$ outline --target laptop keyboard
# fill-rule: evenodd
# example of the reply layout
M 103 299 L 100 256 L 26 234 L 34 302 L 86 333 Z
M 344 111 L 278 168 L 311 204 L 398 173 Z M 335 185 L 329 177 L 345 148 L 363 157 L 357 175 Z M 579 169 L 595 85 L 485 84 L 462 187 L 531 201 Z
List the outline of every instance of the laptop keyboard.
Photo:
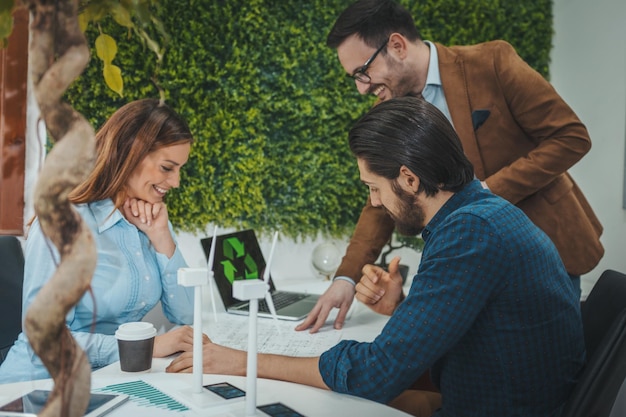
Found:
M 298 293 L 282 292 L 279 291 L 272 294 L 272 298 L 276 311 L 277 311 L 302 299 L 307 297 L 307 295 Z M 271 313 L 267 304 L 264 299 L 259 301 L 259 311 L 266 313 Z M 249 304 L 240 310 L 249 311 Z

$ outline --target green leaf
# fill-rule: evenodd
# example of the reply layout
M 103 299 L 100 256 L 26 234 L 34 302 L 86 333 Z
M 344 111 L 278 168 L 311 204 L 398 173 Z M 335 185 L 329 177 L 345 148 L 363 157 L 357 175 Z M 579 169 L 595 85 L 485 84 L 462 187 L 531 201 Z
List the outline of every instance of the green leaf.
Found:
M 11 9 L 7 10 L 3 10 L 0 14 L 0 47 L 4 47 L 8 43 L 8 39 L 13 29 L 13 19 Z
M 111 63 L 115 57 L 117 53 L 117 45 L 115 40 L 110 36 L 106 34 L 102 34 L 97 37 L 95 42 L 96 52 L 98 57 L 103 61 L 105 65 Z
M 121 74 L 121 69 L 115 65 L 109 64 L 105 64 L 103 69 L 103 73 L 105 81 L 108 87 L 122 97 L 123 97 L 123 80 Z
M 120 25 L 124 27 L 131 28 L 134 26 L 131 16 L 130 12 L 124 7 L 120 4 L 116 3 L 112 7 L 111 13 L 115 21 Z
M 97 22 L 103 19 L 109 12 L 109 7 L 110 3 L 106 0 L 91 0 L 86 6 L 84 10 L 81 14 L 85 14 L 86 18 L 90 21 Z
M 151 38 L 146 31 L 142 30 L 139 30 L 140 35 L 141 37 L 145 42 L 149 49 L 153 51 L 157 56 L 158 61 L 161 61 L 163 58 L 163 52 L 158 43 Z
M 81 32 L 85 33 L 88 27 L 91 20 L 92 20 L 91 15 L 91 14 L 88 8 L 86 10 L 78 15 L 79 29 L 80 27 Z

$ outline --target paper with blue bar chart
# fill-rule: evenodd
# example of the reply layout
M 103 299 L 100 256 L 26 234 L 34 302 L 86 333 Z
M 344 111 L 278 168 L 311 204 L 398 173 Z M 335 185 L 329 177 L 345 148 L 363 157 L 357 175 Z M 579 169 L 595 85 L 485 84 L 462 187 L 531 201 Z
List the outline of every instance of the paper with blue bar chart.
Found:
M 152 417 L 178 416 L 183 417 L 199 415 L 182 403 L 168 395 L 154 386 L 144 381 L 138 380 L 108 385 L 93 391 L 98 392 L 120 394 L 125 394 L 129 396 L 129 400 L 111 413 L 126 416 L 135 415 L 139 416 L 144 415 L 148 415 Z

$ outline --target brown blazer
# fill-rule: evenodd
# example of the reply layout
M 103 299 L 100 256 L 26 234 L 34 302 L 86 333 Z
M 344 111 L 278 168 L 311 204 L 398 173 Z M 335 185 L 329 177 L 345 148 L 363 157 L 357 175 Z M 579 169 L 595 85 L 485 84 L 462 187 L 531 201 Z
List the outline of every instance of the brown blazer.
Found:
M 476 45 L 448 47 L 436 44 L 443 89 L 455 129 L 460 138 L 466 154 L 473 164 L 477 178 L 486 182 L 491 191 L 516 205 L 551 238 L 558 250 L 569 274 L 579 275 L 588 272 L 596 266 L 605 252 L 599 240 L 602 226 L 582 193 L 567 171 L 589 151 L 591 143 L 587 130 L 573 111 L 546 80 L 519 57 L 511 45 L 503 41 L 493 41 Z M 383 209 L 372 207 L 368 199 L 359 219 L 346 253 L 336 275 L 348 276 L 359 281 L 363 265 L 374 262 L 393 231 L 393 222 Z

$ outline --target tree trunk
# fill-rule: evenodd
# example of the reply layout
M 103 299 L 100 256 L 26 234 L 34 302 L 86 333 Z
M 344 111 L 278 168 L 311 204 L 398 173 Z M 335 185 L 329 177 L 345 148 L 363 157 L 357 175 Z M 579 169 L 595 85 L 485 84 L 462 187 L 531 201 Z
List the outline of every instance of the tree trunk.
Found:
M 54 380 L 54 389 L 41 416 L 83 416 L 90 396 L 91 368 L 88 358 L 73 338 L 65 323 L 66 314 L 89 289 L 97 258 L 95 245 L 90 231 L 68 201 L 68 193 L 87 176 L 93 166 L 95 134 L 90 124 L 68 104 L 60 100 L 68 87 L 83 71 L 89 60 L 89 50 L 84 36 L 79 28 L 77 16 L 77 0 L 24 0 L 31 13 L 30 43 L 29 50 L 31 76 L 35 96 L 50 136 L 55 144 L 47 157 L 35 190 L 35 210 L 44 233 L 59 251 L 60 261 L 57 271 L 41 290 L 28 310 L 25 319 L 25 331 L 34 350 L 41 359 Z

